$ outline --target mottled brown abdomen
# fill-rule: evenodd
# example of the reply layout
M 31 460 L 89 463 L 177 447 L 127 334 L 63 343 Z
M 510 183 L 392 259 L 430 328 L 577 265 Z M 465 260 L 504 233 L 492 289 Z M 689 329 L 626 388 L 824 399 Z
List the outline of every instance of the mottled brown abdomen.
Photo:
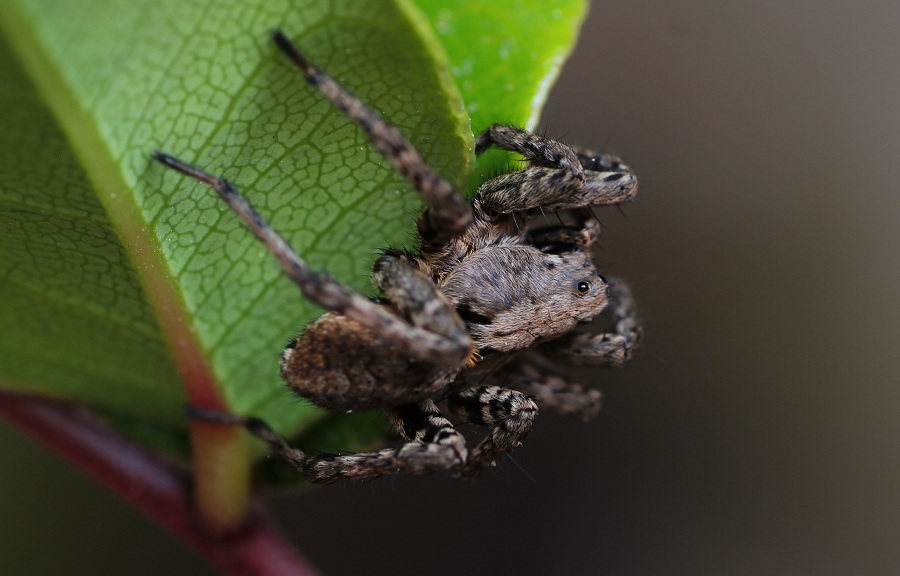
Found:
M 437 367 L 405 358 L 402 350 L 356 322 L 336 313 L 327 313 L 308 326 L 305 332 L 283 352 L 280 363 L 282 379 L 300 396 L 323 408 L 334 410 L 359 410 L 397 406 L 441 395 L 452 381 L 456 371 Z

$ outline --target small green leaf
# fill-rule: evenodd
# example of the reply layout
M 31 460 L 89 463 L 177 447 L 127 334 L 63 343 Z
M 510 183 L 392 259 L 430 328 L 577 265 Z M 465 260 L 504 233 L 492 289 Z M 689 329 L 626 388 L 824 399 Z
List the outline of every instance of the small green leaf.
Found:
M 549 91 L 565 60 L 574 46 L 578 31 L 587 11 L 587 4 L 582 0 L 513 0 L 491 3 L 479 3 L 476 10 L 465 0 L 418 0 L 418 4 L 427 15 L 451 63 L 451 71 L 459 88 L 475 135 L 494 123 L 506 123 L 532 130 L 536 128 Z M 491 151 L 479 158 L 471 184 L 475 188 L 485 179 L 509 170 L 510 160 L 507 152 Z
M 256 0 L 220 6 L 162 0 L 108 0 L 83 6 L 49 0 L 8 0 L 0 9 L 0 68 L 4 69 L 0 106 L 16 113 L 0 115 L 0 386 L 84 402 L 157 446 L 184 436 L 183 404 L 206 380 L 236 413 L 259 415 L 284 432 L 310 428 L 325 413 L 291 397 L 278 378 L 277 359 L 283 345 L 318 313 L 283 276 L 274 261 L 209 189 L 150 162 L 149 153 L 158 148 L 232 180 L 306 259 L 357 289 L 370 292 L 368 274 L 378 247 L 411 244 L 419 197 L 371 147 L 363 134 L 313 90 L 271 44 L 269 31 L 281 27 L 312 60 L 398 126 L 436 168 L 461 187 L 472 173 L 472 130 L 450 71 L 455 75 L 477 131 L 495 120 L 532 126 L 563 55 L 571 48 L 584 2 L 527 3 L 527 9 L 421 1 L 425 15 L 410 1 L 278 2 Z M 340 427 L 353 428 L 353 419 L 341 418 Z M 371 419 L 361 419 L 360 429 L 371 429 Z

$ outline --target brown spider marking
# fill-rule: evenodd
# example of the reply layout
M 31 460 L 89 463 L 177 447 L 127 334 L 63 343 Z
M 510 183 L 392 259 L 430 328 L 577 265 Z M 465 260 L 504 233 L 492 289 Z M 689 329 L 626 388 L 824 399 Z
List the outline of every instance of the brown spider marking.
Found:
M 637 182 L 632 170 L 616 157 L 569 146 L 511 126 L 493 125 L 476 139 L 477 155 L 492 146 L 519 153 L 527 159 L 529 167 L 486 181 L 470 204 L 441 175 L 437 174 L 399 131 L 303 57 L 280 31 L 274 32 L 275 44 L 299 67 L 308 82 L 366 131 L 375 147 L 418 189 L 426 205 L 417 225 L 421 243 L 416 251 L 385 250 L 374 266 L 372 280 L 383 296 L 377 303 L 314 270 L 275 232 L 231 183 L 160 151 L 153 155 L 158 162 L 211 186 L 266 246 L 307 298 L 328 310 L 285 349 L 280 361 L 282 379 L 299 395 L 320 407 L 341 411 L 381 408 L 406 443 L 400 447 L 360 454 L 312 455 L 292 447 L 259 419 L 191 408 L 190 417 L 244 427 L 267 443 L 312 482 L 328 483 L 344 479 L 367 479 L 389 474 L 425 474 L 446 469 L 473 476 L 523 441 L 541 406 L 588 419 L 600 410 L 600 393 L 566 381 L 554 370 L 551 358 L 573 365 L 622 366 L 632 355 L 641 337 L 630 292 L 622 282 L 601 277 L 589 253 L 601 230 L 590 207 L 626 203 L 636 196 Z M 451 421 L 444 417 L 435 402 L 445 402 L 451 412 L 466 421 L 491 428 L 489 434 L 470 451 Z M 528 229 L 533 215 L 548 209 L 567 215 L 560 225 Z M 604 331 L 593 321 L 603 315 L 611 319 L 612 331 Z

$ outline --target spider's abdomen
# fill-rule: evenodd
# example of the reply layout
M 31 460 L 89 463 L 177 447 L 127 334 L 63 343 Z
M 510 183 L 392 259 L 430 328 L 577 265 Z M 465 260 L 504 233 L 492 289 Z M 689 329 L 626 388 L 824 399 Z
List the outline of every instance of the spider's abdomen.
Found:
M 456 371 L 429 365 L 408 359 L 402 350 L 353 320 L 336 313 L 327 313 L 308 326 L 304 333 L 282 353 L 280 364 L 282 378 L 297 394 L 320 407 L 332 410 L 359 410 L 401 405 L 440 395 L 445 391 L 455 376 Z

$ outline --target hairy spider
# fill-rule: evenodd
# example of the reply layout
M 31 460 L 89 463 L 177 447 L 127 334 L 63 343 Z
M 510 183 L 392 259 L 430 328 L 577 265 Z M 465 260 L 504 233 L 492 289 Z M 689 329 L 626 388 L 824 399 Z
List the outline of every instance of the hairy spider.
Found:
M 281 353 L 281 377 L 298 395 L 323 408 L 342 411 L 381 408 L 406 442 L 403 446 L 363 454 L 311 455 L 292 447 L 259 419 L 193 408 L 192 417 L 243 426 L 263 440 L 312 482 L 327 483 L 343 479 L 367 479 L 389 474 L 422 474 L 449 469 L 471 477 L 522 442 L 541 406 L 588 419 L 600 410 L 600 393 L 566 381 L 552 369 L 552 359 L 588 366 L 620 366 L 630 358 L 641 336 L 630 294 L 625 284 L 600 276 L 588 253 L 601 228 L 590 211 L 592 205 L 615 205 L 632 200 L 638 190 L 635 175 L 619 158 L 568 146 L 511 126 L 493 125 L 477 138 L 476 155 L 493 146 L 522 154 L 530 166 L 486 181 L 471 204 L 431 168 L 401 133 L 323 72 L 309 63 L 280 31 L 274 31 L 274 42 L 302 71 L 307 81 L 362 128 L 375 146 L 420 192 L 426 206 L 417 223 L 421 243 L 417 251 L 385 250 L 374 264 L 373 283 L 383 296 L 375 301 L 348 289 L 329 276 L 314 270 L 270 227 L 231 183 L 159 151 L 153 155 L 160 163 L 211 186 L 266 246 L 307 298 L 329 311 L 311 324 Z M 490 432 L 473 450 L 435 404 L 441 401 L 463 420 L 490 427 Z M 527 226 L 535 211 L 562 211 L 570 221 L 531 230 Z M 603 313 L 611 319 L 609 332 L 591 322 Z

